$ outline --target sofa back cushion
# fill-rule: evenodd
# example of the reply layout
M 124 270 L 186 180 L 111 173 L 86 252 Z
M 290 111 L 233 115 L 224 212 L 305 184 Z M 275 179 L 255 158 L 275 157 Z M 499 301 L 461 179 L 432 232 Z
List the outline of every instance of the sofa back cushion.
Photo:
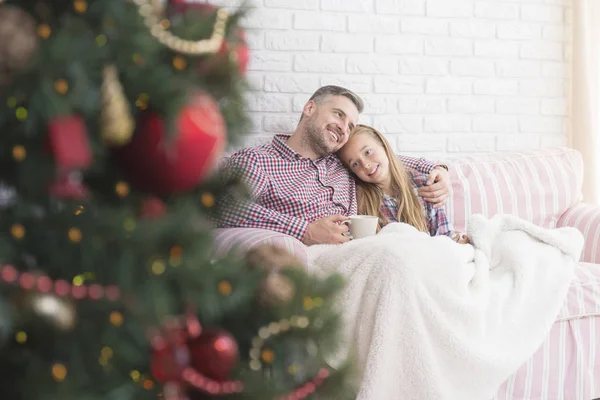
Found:
M 581 154 L 575 150 L 563 147 L 555 147 L 525 152 L 500 152 L 469 157 L 462 157 L 454 162 L 449 162 L 453 194 L 447 205 L 448 214 L 457 231 L 466 232 L 466 219 L 469 215 L 477 213 L 490 217 L 499 213 L 506 213 L 515 215 L 546 228 L 555 228 L 559 218 L 567 209 L 580 201 L 583 177 L 583 162 Z

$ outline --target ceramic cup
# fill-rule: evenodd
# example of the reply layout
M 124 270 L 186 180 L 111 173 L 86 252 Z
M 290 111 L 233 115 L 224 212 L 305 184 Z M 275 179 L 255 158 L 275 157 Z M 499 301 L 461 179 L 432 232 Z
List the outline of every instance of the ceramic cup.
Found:
M 353 239 L 358 239 L 366 237 L 375 235 L 377 230 L 378 217 L 374 216 L 360 215 L 353 215 L 355 216 L 350 216 L 348 220 L 344 221 L 344 223 L 349 225 L 350 236 L 351 235 Z

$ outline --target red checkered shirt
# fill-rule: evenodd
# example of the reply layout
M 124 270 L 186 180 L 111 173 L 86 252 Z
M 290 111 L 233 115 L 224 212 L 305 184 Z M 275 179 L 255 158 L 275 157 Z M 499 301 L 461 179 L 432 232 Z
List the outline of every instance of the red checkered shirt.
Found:
M 427 227 L 431 236 L 443 235 L 450 236 L 454 233 L 453 227 L 446 214 L 445 207 L 438 208 L 434 208 L 432 203 L 426 202 L 417 194 L 417 197 L 423 208 L 426 218 Z M 383 203 L 380 211 L 387 220 L 387 222 L 398 222 L 397 218 L 398 210 L 398 204 L 395 198 L 388 195 L 384 195 Z M 428 175 L 417 171 L 408 171 L 413 176 L 411 181 L 416 194 L 418 188 L 426 185 Z
M 271 143 L 257 147 L 244 149 L 232 155 L 222 173 L 225 180 L 236 178 L 246 182 L 250 189 L 250 200 L 235 200 L 230 196 L 226 196 L 224 206 L 218 220 L 218 227 L 242 227 L 267 229 L 287 234 L 302 240 L 310 223 L 321 218 L 339 214 L 347 216 L 356 214 L 357 210 L 355 182 L 350 173 L 334 154 L 315 160 L 303 157 L 285 144 L 290 135 L 276 135 Z M 408 157 L 399 157 L 408 169 L 428 174 L 436 165 L 427 160 Z

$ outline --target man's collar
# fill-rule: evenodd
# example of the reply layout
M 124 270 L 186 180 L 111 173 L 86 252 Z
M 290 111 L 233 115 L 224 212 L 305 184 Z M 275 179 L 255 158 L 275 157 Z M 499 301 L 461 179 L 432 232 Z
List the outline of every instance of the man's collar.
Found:
M 297 160 L 305 158 L 300 154 L 287 145 L 287 140 L 292 136 L 289 134 L 278 134 L 273 137 L 272 143 L 273 147 L 285 158 L 291 160 Z M 322 160 L 328 159 L 331 157 L 336 157 L 333 153 L 328 156 L 324 157 L 313 161 L 318 162 Z

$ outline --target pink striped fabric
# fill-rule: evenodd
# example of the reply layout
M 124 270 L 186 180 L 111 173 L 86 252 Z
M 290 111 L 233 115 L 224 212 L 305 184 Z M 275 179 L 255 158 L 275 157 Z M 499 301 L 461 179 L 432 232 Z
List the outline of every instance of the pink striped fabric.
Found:
M 569 226 L 574 227 L 581 231 L 586 239 L 581 261 L 600 264 L 600 207 L 595 206 L 583 203 L 579 203 L 567 210 L 561 217 L 558 222 L 558 226 Z
M 576 274 L 562 309 L 546 340 L 537 352 L 512 376 L 503 384 L 493 400 L 592 400 L 600 397 L 600 265 L 581 263 L 576 270 Z
M 582 186 L 583 172 L 583 162 L 580 153 L 568 148 L 558 147 L 522 153 L 499 152 L 481 156 L 463 157 L 456 163 L 449 162 L 453 189 L 453 195 L 447 207 L 449 216 L 457 231 L 466 232 L 466 220 L 469 215 L 477 213 L 490 217 L 499 213 L 513 214 L 546 228 L 554 228 L 564 212 L 579 201 Z
M 250 249 L 264 244 L 278 246 L 284 248 L 294 255 L 301 261 L 303 265 L 307 265 L 307 257 L 306 246 L 294 237 L 268 230 L 255 228 L 220 228 L 214 230 L 214 237 L 213 254 L 216 256 L 222 255 L 232 250 L 244 253 Z

